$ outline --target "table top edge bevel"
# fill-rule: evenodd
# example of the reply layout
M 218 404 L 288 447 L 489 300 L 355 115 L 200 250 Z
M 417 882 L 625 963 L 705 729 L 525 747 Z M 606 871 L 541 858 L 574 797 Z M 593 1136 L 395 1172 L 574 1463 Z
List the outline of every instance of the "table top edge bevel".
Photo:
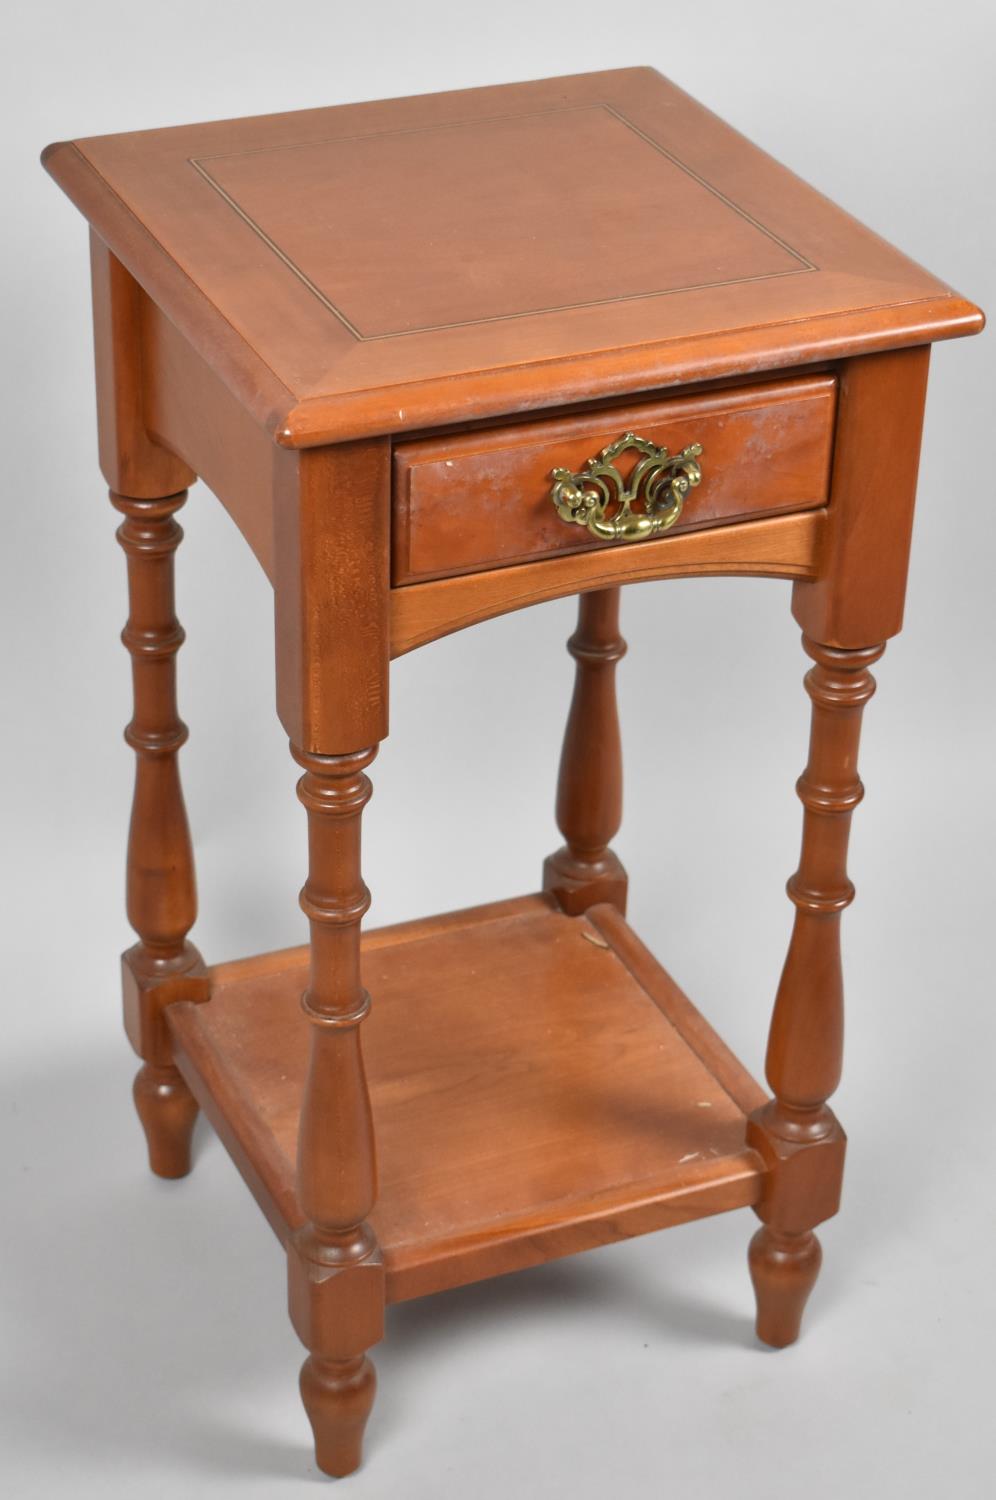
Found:
M 985 316 L 975 304 L 953 291 L 943 296 L 887 305 L 877 311 L 896 315 L 904 308 L 920 308 L 918 319 L 884 318 L 880 327 L 861 328 L 862 314 L 825 314 L 836 326 L 804 343 L 781 342 L 764 336 L 794 324 L 772 324 L 749 331 L 737 351 L 722 348 L 728 333 L 637 345 L 629 349 L 536 360 L 516 366 L 303 400 L 290 409 L 272 435 L 281 447 L 300 449 L 380 436 L 401 436 L 452 424 L 454 408 L 459 410 L 461 422 L 526 419 L 557 408 L 767 374 L 973 335 L 985 327 Z
M 162 246 L 80 150 L 75 140 L 53 142 L 41 152 L 41 163 L 87 221 L 92 232 L 103 241 L 155 305 L 199 354 L 263 429 L 275 437 L 286 424 L 287 414 L 297 405 L 297 397 Z
M 979 308 L 839 207 L 653 67 L 641 65 L 386 100 L 354 101 L 343 105 L 84 137 L 50 144 L 42 153 L 42 164 L 150 298 L 278 446 L 298 449 L 428 429 L 451 421 L 456 409 L 466 421 L 513 419 L 551 407 L 757 374 L 827 360 L 838 360 L 979 332 L 986 321 Z M 866 279 L 852 306 L 833 288 L 834 306 L 794 308 L 748 304 L 731 309 L 728 321 L 714 327 L 686 327 L 668 337 L 667 322 L 641 330 L 633 323 L 583 326 L 574 346 L 559 347 L 557 332 L 544 345 L 543 318 L 559 309 L 531 311 L 537 330 L 511 348 L 477 346 L 417 370 L 367 364 L 361 343 L 335 352 L 332 363 L 310 374 L 265 347 L 201 284 L 196 270 L 146 221 L 142 201 L 111 180 L 120 173 L 105 143 L 134 142 L 144 151 L 177 150 L 185 132 L 221 133 L 244 124 L 251 135 L 269 122 L 325 121 L 331 116 L 372 126 L 374 136 L 383 135 L 395 111 L 408 128 L 431 129 L 486 119 L 490 100 L 550 105 L 550 99 L 599 98 L 610 108 L 624 85 L 645 100 L 657 81 L 681 118 L 687 101 L 690 131 L 722 131 L 722 151 L 761 162 L 763 173 L 782 173 L 789 192 L 810 193 L 859 236 L 877 242 L 888 257 Z M 449 118 L 457 107 L 467 109 L 468 121 Z M 657 293 L 639 293 L 635 305 Z M 849 269 L 845 258 L 833 274 Z

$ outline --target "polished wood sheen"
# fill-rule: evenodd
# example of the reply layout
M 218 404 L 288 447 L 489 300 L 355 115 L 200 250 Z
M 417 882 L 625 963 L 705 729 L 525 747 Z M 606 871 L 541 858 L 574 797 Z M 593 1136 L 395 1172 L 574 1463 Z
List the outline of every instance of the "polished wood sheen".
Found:
M 576 663 L 574 690 L 565 733 L 559 771 L 556 810 L 558 827 L 567 842 L 544 863 L 543 884 L 565 911 L 576 915 L 593 905 L 607 901 L 626 912 L 627 874 L 610 844 L 622 823 L 622 749 L 615 688 L 616 667 L 627 647 L 619 632 L 620 589 L 609 589 L 580 596 L 577 629 L 567 646 Z
M 874 688 L 870 669 L 902 625 L 930 344 L 981 329 L 981 311 L 787 171 L 649 67 L 60 142 L 44 152 L 44 164 L 90 223 L 99 460 L 118 510 L 128 563 L 136 780 L 128 853 L 128 915 L 139 941 L 123 957 L 125 1028 L 143 1063 L 134 1092 L 156 1173 L 184 1174 L 198 1108 L 215 1128 L 286 1250 L 290 1318 L 307 1352 L 299 1383 L 320 1470 L 341 1477 L 357 1468 L 377 1386 L 369 1352 L 383 1336 L 386 1306 L 723 1211 L 753 1207 L 761 1222 L 748 1251 L 761 1342 L 791 1344 L 821 1266 L 816 1229 L 839 1205 L 846 1138 L 829 1104 L 841 1073 L 844 1006 L 839 920 L 853 893 L 846 866 L 861 713 Z M 623 815 L 622 747 L 616 689 L 623 584 L 728 576 L 781 581 L 808 651 L 812 722 L 799 868 L 789 885 L 795 919 L 771 1022 L 765 1095 L 626 924 L 627 877 L 613 846 Z M 563 842 L 544 862 L 541 893 L 361 934 L 369 896 L 360 868 L 360 830 L 374 754 L 389 734 L 391 660 L 485 619 L 577 594 L 573 680 L 553 809 Z M 180 785 L 173 558 L 181 533 L 174 516 L 196 477 L 223 503 L 273 587 L 275 706 L 298 766 L 309 839 L 302 898 L 308 945 L 206 967 L 188 937 L 196 912 L 193 854 Z M 549 496 L 555 468 L 574 472 L 629 430 L 674 452 L 701 443 L 702 476 L 672 530 L 648 540 L 603 542 L 558 516 Z M 654 733 L 670 748 L 684 718 L 661 688 L 675 651 L 701 658 L 702 644 L 659 628 L 649 682 L 626 682 L 659 705 Z M 454 768 L 439 724 L 435 775 L 408 787 L 440 843 Z M 630 838 L 659 839 L 675 789 L 670 783 L 631 822 Z M 531 777 L 543 766 L 524 721 L 516 730 Z M 534 656 L 508 659 L 511 684 L 535 671 Z M 726 941 L 719 910 L 709 913 L 710 943 Z M 751 726 L 729 722 L 730 755 Z M 752 629 L 746 595 L 733 629 Z M 210 560 L 223 593 L 226 560 Z
M 704 447 L 702 484 L 690 492 L 670 536 L 681 532 L 786 511 L 800 512 L 823 504 L 827 500 L 836 385 L 832 376 L 813 377 L 607 409 L 594 413 L 400 443 L 394 449 L 394 584 L 403 584 L 548 556 L 609 546 L 559 518 L 550 500 L 551 470 L 558 466 L 574 470 L 630 430 L 673 453 L 696 441 Z
M 440 637 L 492 617 L 542 601 L 614 585 L 671 578 L 738 575 L 805 580 L 817 578 L 828 519 L 826 508 L 815 511 L 724 527 L 720 529 L 665 538 L 660 541 L 591 551 L 460 577 L 442 579 L 396 589 L 391 592 L 390 655 L 397 656 Z
M 868 668 L 882 656 L 883 645 L 845 652 L 803 638 L 814 664 L 805 681 L 813 705 L 809 760 L 796 788 L 805 809 L 800 867 L 787 886 L 796 911 L 791 940 L 775 1002 L 765 1072 L 775 1097 L 751 1116 L 747 1137 L 769 1164 L 765 1193 L 757 1209 L 764 1224 L 750 1245 L 750 1266 L 758 1301 L 757 1332 L 762 1340 L 779 1348 L 797 1339 L 804 1305 L 820 1268 L 820 1247 L 811 1229 L 838 1210 L 845 1142 L 842 1129 L 826 1102 L 839 1083 L 843 1052 L 843 988 L 840 945 L 840 917 L 855 895 L 845 865 L 852 812 L 864 795 L 857 773 L 857 754 L 863 708 L 876 689 Z
M 839 358 L 978 330 L 979 311 L 784 169 L 651 68 L 629 68 L 595 74 L 64 142 L 49 148 L 44 163 L 93 224 L 101 238 L 280 443 L 305 446 L 589 399 L 594 391 L 629 392 Z
M 198 1108 L 174 1066 L 161 1019 L 161 1007 L 193 982 L 201 999 L 203 964 L 198 951 L 185 939 L 197 916 L 193 853 L 179 776 L 178 753 L 188 733 L 177 713 L 175 657 L 185 635 L 174 613 L 173 555 L 183 533 L 173 516 L 186 500 L 185 492 L 160 499 L 131 499 L 111 492 L 112 502 L 125 518 L 116 533 L 128 562 L 130 613 L 122 638 L 132 657 L 134 715 L 124 734 L 136 755 L 136 775 L 127 853 L 127 913 L 139 941 L 122 956 L 126 1029 L 144 1064 L 135 1081 L 133 1099 L 146 1135 L 151 1169 L 158 1175 L 175 1179 L 190 1170 L 190 1142 Z
M 146 385 L 142 349 L 141 317 L 146 301 L 138 284 L 91 229 L 90 254 L 98 424 L 98 450 L 101 469 L 112 490 L 134 499 L 156 499 L 183 491 L 196 479 L 196 472 L 165 447 L 157 443 L 147 428 L 145 408 Z
M 300 1114 L 296 1156 L 296 1200 L 304 1220 L 288 1247 L 290 1313 L 297 1332 L 310 1351 L 301 1373 L 301 1393 L 314 1431 L 317 1462 L 326 1473 L 343 1476 L 359 1466 L 364 1426 L 374 1399 L 375 1375 L 365 1351 L 383 1336 L 384 1268 L 375 1234 L 368 1221 L 378 1190 L 372 1117 L 359 1031 L 371 1004 L 360 978 L 359 923 L 371 900 L 360 874 L 360 816 L 372 790 L 365 770 L 377 751 L 373 748 L 336 758 L 293 750 L 305 773 L 298 783 L 298 795 L 308 814 L 310 862 L 300 902 L 311 926 L 310 970 L 300 1003 L 309 1023 L 310 1049 Z
M 404 1300 L 756 1200 L 761 1190 L 759 1157 L 744 1145 L 745 1116 L 765 1097 L 610 906 L 600 906 L 575 919 L 559 911 L 551 897 L 535 896 L 373 933 L 363 943 L 363 970 L 374 1002 L 361 1030 L 378 1141 L 379 1196 L 369 1220 L 382 1251 L 390 1301 Z M 297 949 L 272 960 L 239 962 L 213 971 L 211 1004 L 172 1006 L 169 1019 L 184 1076 L 215 1117 L 281 1238 L 296 1235 L 304 1208 L 293 1188 L 302 1080 L 308 1067 L 306 1040 L 294 1019 L 308 954 Z

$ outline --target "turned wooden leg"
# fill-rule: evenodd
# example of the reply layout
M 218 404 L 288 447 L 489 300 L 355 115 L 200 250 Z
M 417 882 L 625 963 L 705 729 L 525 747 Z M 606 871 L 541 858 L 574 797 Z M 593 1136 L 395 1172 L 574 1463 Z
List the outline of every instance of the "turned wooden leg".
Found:
M 377 748 L 329 758 L 291 749 L 305 772 L 297 788 L 309 820 L 309 875 L 300 899 L 311 926 L 311 979 L 301 1002 L 310 1026 L 310 1061 L 300 1119 L 297 1170 L 298 1202 L 307 1221 L 289 1245 L 289 1298 L 292 1321 L 309 1354 L 301 1373 L 301 1395 L 314 1432 L 317 1464 L 326 1473 L 341 1477 L 360 1464 L 363 1432 L 375 1395 L 375 1373 L 365 1351 L 383 1337 L 385 1290 L 383 1263 L 372 1231 L 366 1221 L 376 1199 L 376 1167 L 373 1126 L 359 1030 L 371 1002 L 361 983 L 359 931 L 370 898 L 360 876 L 360 818 L 372 790 L 365 772 Z
M 136 1075 L 133 1087 L 133 1100 L 146 1136 L 151 1170 L 157 1175 L 166 1178 L 177 1178 L 187 1175 L 191 1165 L 191 1139 L 198 1112 L 197 1104 L 176 1068 L 171 1065 L 157 1066 L 146 1062 Z
M 843 1000 L 839 919 L 855 895 L 845 867 L 851 817 L 864 792 L 856 770 L 862 710 L 876 688 L 869 668 L 883 653 L 884 645 L 849 651 L 824 646 L 803 636 L 804 647 L 815 663 L 805 678 L 813 707 L 809 760 L 796 788 L 805 809 L 800 867 L 787 886 L 796 911 L 792 935 L 774 1007 L 765 1071 L 774 1097 L 750 1117 L 747 1137 L 768 1166 L 764 1195 L 756 1210 L 763 1222 L 750 1247 L 749 1263 L 757 1300 L 757 1332 L 760 1340 L 779 1348 L 797 1339 L 804 1307 L 818 1274 L 822 1252 L 812 1228 L 838 1211 L 846 1136 L 826 1102 L 839 1083 L 842 1062 Z
M 565 733 L 559 771 L 556 810 L 557 823 L 566 844 L 544 862 L 543 889 L 553 894 L 563 909 L 574 915 L 599 902 L 609 902 L 625 913 L 627 884 L 626 871 L 609 845 L 620 826 L 622 815 L 622 754 L 615 685 L 616 666 L 627 648 L 618 631 L 620 589 L 613 588 L 580 595 L 577 628 L 567 646 L 576 663 L 575 685 Z
M 753 1236 L 749 1249 L 749 1266 L 757 1302 L 756 1328 L 759 1339 L 773 1347 L 784 1347 L 796 1341 L 799 1335 L 805 1304 L 815 1284 L 822 1261 L 822 1250 L 817 1236 L 810 1231 L 800 1234 L 782 1234 L 765 1224 Z
M 134 1100 L 147 1140 L 151 1170 L 162 1177 L 181 1177 L 190 1170 L 190 1144 L 198 1107 L 174 1064 L 162 1010 L 175 999 L 205 999 L 204 966 L 196 949 L 185 940 L 196 916 L 196 892 L 192 848 L 179 776 L 178 753 L 188 734 L 177 714 L 175 656 L 184 637 L 174 611 L 173 555 L 183 533 L 173 517 L 186 498 L 186 491 L 161 499 L 133 499 L 111 492 L 112 503 L 126 517 L 116 533 L 127 557 L 130 610 L 122 638 L 132 657 L 134 715 L 124 734 L 136 754 L 136 774 L 127 853 L 127 914 L 139 941 L 122 956 L 126 1031 L 144 1064 L 135 1081 Z

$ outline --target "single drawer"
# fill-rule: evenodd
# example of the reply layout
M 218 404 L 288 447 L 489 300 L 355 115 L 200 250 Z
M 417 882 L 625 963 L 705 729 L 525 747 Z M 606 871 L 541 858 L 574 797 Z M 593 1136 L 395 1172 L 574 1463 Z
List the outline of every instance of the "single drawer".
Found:
M 637 541 L 604 540 L 560 517 L 551 499 L 554 468 L 575 472 L 629 431 L 675 455 L 691 444 L 701 444 L 701 483 L 689 490 L 673 531 L 704 528 L 776 513 L 817 508 L 827 500 L 836 392 L 835 377 L 821 374 L 689 396 L 649 400 L 585 413 L 402 441 L 394 451 L 393 582 L 398 585 L 483 570 L 591 548 L 661 545 L 666 538 Z M 627 481 L 640 453 L 626 451 L 616 461 Z

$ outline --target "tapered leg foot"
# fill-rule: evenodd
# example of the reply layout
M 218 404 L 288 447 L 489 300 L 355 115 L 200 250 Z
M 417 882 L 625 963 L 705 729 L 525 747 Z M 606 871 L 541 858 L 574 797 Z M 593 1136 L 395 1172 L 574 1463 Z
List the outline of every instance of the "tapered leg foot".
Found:
M 300 1377 L 301 1396 L 313 1430 L 317 1465 L 322 1471 L 334 1477 L 344 1477 L 357 1469 L 361 1462 L 364 1430 L 372 1408 L 376 1391 L 376 1377 L 373 1363 L 365 1355 L 344 1361 L 324 1360 L 312 1355 L 303 1364 Z
M 171 1066 L 157 1066 L 147 1063 L 138 1072 L 132 1089 L 135 1105 L 146 1136 L 151 1171 L 160 1177 L 174 1179 L 187 1175 L 191 1168 L 191 1141 L 198 1110 L 198 1106 L 178 1070 Z
M 817 1279 L 822 1261 L 822 1250 L 817 1237 L 811 1232 L 796 1234 L 781 1233 L 763 1225 L 752 1238 L 749 1249 L 749 1266 L 757 1303 L 756 1333 L 761 1341 L 775 1348 L 785 1347 L 795 1342 L 799 1336 L 804 1308 Z

